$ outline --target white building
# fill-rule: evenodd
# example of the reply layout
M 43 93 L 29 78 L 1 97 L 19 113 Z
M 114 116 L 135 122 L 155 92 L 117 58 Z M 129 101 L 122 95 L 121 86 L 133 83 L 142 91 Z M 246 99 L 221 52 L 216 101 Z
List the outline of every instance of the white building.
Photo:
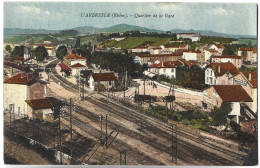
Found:
M 201 55 L 201 51 L 199 50 L 183 50 L 183 59 L 187 59 L 185 60 L 189 61 L 193 60 L 191 61 L 195 61 L 199 60 L 199 59 Z
M 214 49 L 214 50 L 218 51 L 219 54 L 222 55 L 223 51 L 225 48 L 225 47 L 219 44 L 214 44 L 210 46 L 210 49 Z
M 205 69 L 205 84 L 212 85 L 233 85 L 234 83 L 234 75 L 235 77 L 238 73 L 238 71 L 236 67 L 231 63 L 212 63 L 208 65 L 207 65 Z
M 115 87 L 115 82 L 117 79 L 117 78 L 114 73 L 92 73 L 90 77 L 88 82 L 89 84 L 89 88 L 92 90 L 101 91 L 105 91 L 105 90 L 107 91 L 114 87 Z
M 176 67 L 172 64 L 165 62 L 159 62 L 161 63 L 153 64 L 148 66 L 148 71 L 158 75 L 164 75 L 170 78 L 176 78 Z

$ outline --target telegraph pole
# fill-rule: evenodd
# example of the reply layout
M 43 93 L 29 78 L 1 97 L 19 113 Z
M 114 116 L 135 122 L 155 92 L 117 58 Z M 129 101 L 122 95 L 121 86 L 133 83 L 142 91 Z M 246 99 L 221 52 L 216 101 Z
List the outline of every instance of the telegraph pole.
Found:
M 125 84 L 125 78 L 126 72 L 124 72 L 124 99 L 125 97 L 125 87 L 126 89 Z
M 100 116 L 100 143 L 103 144 L 103 141 L 102 130 L 103 118 L 106 118 L 102 116 L 104 115 L 100 114 L 99 118 Z
M 70 117 L 70 124 L 71 138 L 71 158 L 72 156 L 73 149 L 72 140 L 72 115 L 71 102 L 72 102 L 71 97 L 69 101 L 70 105 L 69 103 Z
M 126 151 L 124 150 L 122 151 L 120 151 L 120 165 L 126 165 Z
M 145 76 L 144 79 L 144 85 L 143 83 L 144 87 L 144 96 L 145 94 Z
M 81 100 L 81 73 L 79 71 L 79 97 Z
M 172 147 L 171 145 L 172 149 L 172 163 L 175 157 L 175 163 L 177 164 L 178 149 L 177 147 L 178 143 L 177 134 L 178 131 L 177 130 L 178 128 L 176 124 L 172 124 Z M 175 126 L 175 136 L 174 138 L 173 132 Z
M 62 164 L 62 153 L 61 149 L 62 151 L 61 142 L 61 109 L 60 107 L 59 118 L 59 146 L 60 150 L 59 148 L 60 152 L 60 164 Z
M 10 111 L 9 109 L 10 113 L 10 130 L 11 128 L 11 123 L 12 118 L 11 114 L 12 116 L 11 109 L 11 105 L 9 105 Z
M 106 139 L 106 147 L 108 147 L 107 144 L 107 114 L 105 118 L 106 122 L 106 135 L 105 133 Z

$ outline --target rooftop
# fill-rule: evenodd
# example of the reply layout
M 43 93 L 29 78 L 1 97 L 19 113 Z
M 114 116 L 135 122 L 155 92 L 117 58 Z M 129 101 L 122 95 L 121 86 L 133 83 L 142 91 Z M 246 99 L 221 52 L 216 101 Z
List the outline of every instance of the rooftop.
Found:
M 212 56 L 212 58 L 228 58 L 241 59 L 241 56 L 229 55 L 223 55 L 221 56 Z
M 70 59 L 79 59 L 86 60 L 86 58 L 78 55 L 76 54 L 70 54 L 66 56 L 65 57 L 65 58 Z
M 53 106 L 50 100 L 46 98 L 42 98 L 44 99 L 39 99 L 25 100 L 28 105 L 34 110 L 45 109 L 50 108 L 54 107 Z
M 182 56 L 182 52 L 174 52 L 176 53 L 168 54 L 147 54 L 137 55 L 140 57 L 167 57 L 178 56 Z
M 244 77 L 248 78 L 247 79 L 254 88 L 257 88 L 257 72 L 243 72 L 241 73 L 245 76 Z M 251 80 L 249 80 L 249 75 L 251 75 Z
M 213 85 L 214 88 L 218 94 L 224 102 L 250 102 L 254 101 L 252 99 L 242 87 L 241 85 Z
M 74 68 L 85 68 L 86 66 L 79 63 L 75 64 L 69 67 Z
M 59 63 L 61 64 L 57 64 L 61 67 L 61 70 L 66 71 L 71 71 L 71 68 L 70 68 L 66 65 L 63 63 Z
M 214 69 L 217 76 L 221 76 L 228 72 L 232 74 L 233 75 L 237 75 L 238 73 L 238 71 L 236 67 L 231 63 L 210 63 L 210 64 L 206 66 L 206 68 L 209 67 L 215 68 Z
M 175 66 L 174 65 L 169 63 L 170 62 L 159 62 L 161 63 L 149 65 L 148 67 L 151 68 L 175 68 Z
M 36 81 L 36 79 L 31 75 L 33 74 L 24 73 L 20 73 L 4 81 L 4 83 L 15 84 L 29 85 L 30 84 Z
M 92 73 L 91 75 L 93 78 L 95 82 L 104 81 L 113 81 L 117 80 L 117 79 L 114 73 Z

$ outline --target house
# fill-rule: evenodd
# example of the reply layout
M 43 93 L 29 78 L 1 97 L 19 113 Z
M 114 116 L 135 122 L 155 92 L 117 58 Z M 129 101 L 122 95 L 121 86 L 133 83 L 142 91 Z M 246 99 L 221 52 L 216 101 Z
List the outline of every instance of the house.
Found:
M 189 61 L 192 60 L 196 61 L 199 60 L 199 59 L 201 55 L 201 51 L 199 50 L 179 50 L 177 51 L 182 51 L 183 53 L 183 59 L 185 59 Z
M 223 51 L 225 48 L 223 45 L 218 44 L 214 44 L 210 46 L 210 49 L 214 49 L 215 50 L 221 55 L 222 55 Z
M 79 76 L 80 72 L 83 70 L 87 69 L 87 67 L 86 66 L 79 63 L 77 63 L 75 64 L 71 66 L 70 65 L 71 71 L 71 75 L 74 76 Z
M 242 60 L 241 56 L 235 56 L 226 55 L 222 56 L 212 56 L 212 61 L 210 62 L 221 63 L 229 63 L 229 62 L 236 66 L 238 68 L 240 68 L 242 65 Z
M 234 75 L 235 77 L 238 73 L 238 71 L 236 67 L 231 63 L 211 63 L 205 67 L 205 84 L 212 85 L 233 85 L 234 83 Z
M 217 50 L 213 49 L 206 49 L 203 51 L 204 57 L 204 62 L 210 62 L 212 56 L 215 55 L 222 55 L 220 54 L 219 54 Z
M 154 47 L 149 49 L 150 54 L 159 54 L 162 50 L 162 48 L 160 47 Z
M 257 111 L 257 72 L 240 72 L 239 74 L 235 76 L 234 80 L 236 85 L 241 85 L 251 98 L 252 98 L 253 102 L 251 103 L 246 103 L 253 112 L 256 113 Z
M 175 52 L 180 49 L 182 49 L 186 50 L 190 47 L 186 44 L 182 44 L 184 45 L 172 46 L 165 46 L 164 49 L 167 53 L 167 51 L 170 52 Z
M 63 63 L 67 65 L 67 66 L 71 66 L 78 63 L 82 65 L 86 66 L 86 58 L 73 53 L 74 54 L 70 54 L 64 57 Z
M 41 98 L 43 99 L 39 99 L 25 100 L 25 101 L 28 105 L 27 111 L 29 119 L 30 118 L 35 119 L 39 119 L 43 121 L 48 121 L 50 122 L 54 120 L 54 118 L 52 108 L 53 106 L 51 102 L 48 98 Z
M 62 72 L 62 76 L 66 76 L 65 77 L 70 75 L 71 71 L 71 68 L 66 65 L 67 64 L 61 63 L 57 65 L 60 65 L 56 68 L 58 68 L 58 71 Z
M 24 60 L 26 61 L 32 58 L 32 54 L 31 53 L 30 48 L 24 47 Z
M 148 52 L 148 48 L 146 47 L 138 46 L 140 47 L 137 47 L 133 49 L 132 48 L 132 52 L 137 53 Z
M 6 110 L 10 110 L 11 112 L 16 114 L 22 117 L 28 117 L 28 106 L 25 100 L 43 99 L 46 95 L 46 85 L 44 82 L 38 81 L 34 78 L 32 74 L 24 73 L 20 73 L 4 81 L 4 109 Z
M 178 38 L 176 39 L 191 39 L 193 43 L 193 41 L 198 41 L 202 38 L 201 37 L 197 35 L 199 34 L 193 33 L 177 33 L 176 37 Z
M 243 56 L 243 60 L 246 61 L 250 61 L 252 63 L 256 63 L 257 61 L 257 48 L 239 48 L 238 52 L 238 56 Z
M 96 90 L 98 91 L 105 90 L 103 91 L 107 90 L 107 91 L 115 86 L 115 81 L 117 81 L 117 78 L 114 73 L 92 73 L 90 77 L 88 82 L 89 86 L 89 88 L 92 90 Z
M 192 36 L 191 38 L 192 42 L 197 42 L 201 40 L 201 37 L 199 36 Z
M 171 54 L 145 54 L 141 54 L 139 55 L 135 58 L 141 60 L 141 65 L 146 64 L 148 64 L 148 62 L 153 62 L 157 60 L 162 61 L 172 61 L 177 60 L 182 58 L 183 53 L 181 52 L 175 52 Z
M 155 74 L 160 75 L 164 75 L 170 78 L 176 78 L 176 69 L 175 65 L 171 64 L 168 62 L 159 62 L 161 63 L 153 64 L 148 66 L 148 71 Z
M 213 86 L 205 90 L 204 91 L 204 95 L 203 102 L 204 106 L 202 106 L 206 109 L 211 109 L 214 107 L 221 107 L 222 102 L 230 102 L 231 104 L 232 111 L 228 114 L 230 119 L 237 123 L 241 122 L 240 121 L 239 119 L 241 115 L 241 103 L 246 102 L 250 102 L 254 101 L 252 99 L 243 88 L 239 85 L 213 85 Z

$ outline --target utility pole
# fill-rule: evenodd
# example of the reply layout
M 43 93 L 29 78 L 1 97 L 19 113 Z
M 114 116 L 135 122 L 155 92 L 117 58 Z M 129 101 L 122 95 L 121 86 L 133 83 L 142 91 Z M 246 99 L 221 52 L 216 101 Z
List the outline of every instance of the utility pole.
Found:
M 172 163 L 175 157 L 175 163 L 177 164 L 178 149 L 177 147 L 178 145 L 177 132 L 179 131 L 177 130 L 178 128 L 176 124 L 172 124 L 172 147 L 171 145 L 172 149 Z M 175 136 L 174 138 L 173 132 L 175 126 Z
M 103 144 L 103 138 L 102 134 L 103 128 L 102 130 L 103 119 L 106 118 L 102 116 L 104 115 L 100 114 L 99 118 L 100 116 L 100 143 Z
M 79 97 L 81 100 L 81 73 L 79 71 Z
M 145 94 L 145 77 L 144 80 L 144 85 L 143 83 L 144 87 L 144 96 Z
M 125 97 L 125 87 L 126 89 L 125 84 L 125 76 L 126 74 L 124 70 L 124 99 Z
M 73 149 L 72 140 L 72 113 L 71 104 L 72 100 L 70 97 L 69 104 L 70 118 L 70 125 L 71 139 L 71 158 L 72 156 Z
M 60 150 L 59 148 L 60 152 L 60 164 L 62 164 L 62 153 L 61 149 L 62 151 L 61 142 L 61 108 L 62 108 L 60 105 L 59 119 L 59 146 Z
M 126 152 L 127 151 L 124 150 L 120 151 L 120 165 L 126 165 Z
M 10 111 L 9 109 L 10 113 L 10 128 L 11 130 L 11 126 L 12 116 L 12 111 L 11 113 L 12 109 L 12 104 L 10 104 L 9 107 Z
M 107 114 L 105 118 L 106 122 L 106 135 L 105 133 L 106 139 L 106 149 L 108 147 L 107 144 Z

